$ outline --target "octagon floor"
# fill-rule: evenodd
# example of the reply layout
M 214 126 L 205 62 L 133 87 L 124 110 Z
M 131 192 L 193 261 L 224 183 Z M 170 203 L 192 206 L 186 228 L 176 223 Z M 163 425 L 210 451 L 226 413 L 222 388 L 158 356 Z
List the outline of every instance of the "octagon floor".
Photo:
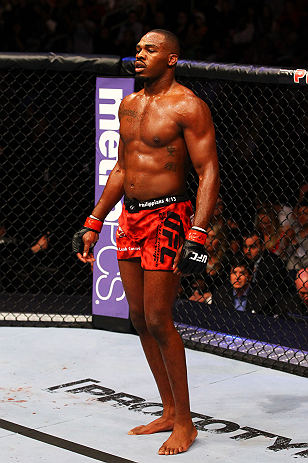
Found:
M 81 463 L 100 461 L 107 463 L 120 463 L 124 462 L 147 463 L 175 460 L 184 463 L 212 461 L 236 463 L 250 461 L 262 463 L 273 462 L 281 463 L 308 458 L 307 418 L 308 414 L 308 379 L 201 352 L 186 350 L 188 368 L 192 415 L 199 432 L 196 441 L 186 453 L 174 456 L 161 456 L 156 453 L 170 433 L 141 436 L 126 435 L 132 427 L 150 422 L 161 409 L 159 396 L 145 359 L 137 336 L 90 329 L 0 327 L 0 388 L 1 398 L 0 435 L 1 463 L 36 463 L 40 462 Z

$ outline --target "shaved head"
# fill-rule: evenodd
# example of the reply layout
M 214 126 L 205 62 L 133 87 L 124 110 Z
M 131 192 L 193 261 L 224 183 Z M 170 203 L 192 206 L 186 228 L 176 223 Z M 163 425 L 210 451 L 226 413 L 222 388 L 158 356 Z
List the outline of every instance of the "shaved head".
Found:
M 169 50 L 169 53 L 175 54 L 179 57 L 180 50 L 180 46 L 179 41 L 175 34 L 167 30 L 161 29 L 155 29 L 148 32 L 147 35 L 153 33 L 162 35 L 164 37 L 164 41 L 166 45 Z

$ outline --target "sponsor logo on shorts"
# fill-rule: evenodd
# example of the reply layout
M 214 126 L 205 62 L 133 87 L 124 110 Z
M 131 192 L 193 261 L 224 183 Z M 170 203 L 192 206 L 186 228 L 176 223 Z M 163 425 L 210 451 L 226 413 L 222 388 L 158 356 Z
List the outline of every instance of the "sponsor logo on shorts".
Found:
M 176 202 L 176 197 L 170 196 L 172 197 L 168 197 L 156 200 L 146 201 L 139 203 L 139 208 L 141 209 L 143 208 L 147 208 L 159 205 L 164 205 L 167 203 L 172 203 Z
M 130 251 L 137 251 L 141 249 L 140 247 L 132 247 L 128 246 L 130 247 L 122 247 L 124 248 L 119 247 L 118 246 L 117 251 L 121 252 Z
M 154 246 L 155 250 L 153 256 L 155 263 L 155 267 L 158 267 L 160 263 L 163 264 L 165 260 L 165 256 L 171 257 L 173 263 L 179 243 L 179 236 L 180 232 L 181 220 L 179 215 L 171 211 L 167 212 L 161 213 L 159 215 L 161 222 L 158 226 L 156 232 L 155 244 Z M 161 236 L 165 236 L 168 240 L 167 246 L 161 246 Z
M 125 233 L 123 231 L 120 226 L 118 226 L 117 233 L 117 238 L 122 238 L 126 237 Z

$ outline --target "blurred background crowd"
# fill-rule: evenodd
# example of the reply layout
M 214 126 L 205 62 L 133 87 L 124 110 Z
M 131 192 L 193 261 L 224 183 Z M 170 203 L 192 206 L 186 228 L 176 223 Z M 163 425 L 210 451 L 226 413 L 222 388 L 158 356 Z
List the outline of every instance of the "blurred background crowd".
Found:
M 178 36 L 181 44 L 181 59 L 202 60 L 212 62 L 231 62 L 273 66 L 306 67 L 308 62 L 308 31 L 306 25 L 308 14 L 308 0 L 180 0 L 175 3 L 159 0 L 0 0 L 0 52 L 42 52 L 119 55 L 125 57 L 134 55 L 136 44 L 143 34 L 154 28 L 161 28 L 170 30 Z

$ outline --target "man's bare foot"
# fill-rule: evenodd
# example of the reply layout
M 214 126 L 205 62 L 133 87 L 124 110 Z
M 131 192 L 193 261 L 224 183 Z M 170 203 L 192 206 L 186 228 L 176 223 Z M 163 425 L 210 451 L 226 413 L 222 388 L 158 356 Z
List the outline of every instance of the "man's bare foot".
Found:
M 159 455 L 177 455 L 175 454 L 186 452 L 192 444 L 196 438 L 198 433 L 196 429 L 193 424 L 192 424 L 189 430 L 185 428 L 179 426 L 175 429 L 173 431 L 171 435 L 167 440 L 161 447 L 158 452 Z
M 146 425 L 142 425 L 134 428 L 129 431 L 127 434 L 132 435 L 153 434 L 154 433 L 166 431 L 173 431 L 174 421 L 173 419 L 168 419 L 161 417 L 157 419 Z

